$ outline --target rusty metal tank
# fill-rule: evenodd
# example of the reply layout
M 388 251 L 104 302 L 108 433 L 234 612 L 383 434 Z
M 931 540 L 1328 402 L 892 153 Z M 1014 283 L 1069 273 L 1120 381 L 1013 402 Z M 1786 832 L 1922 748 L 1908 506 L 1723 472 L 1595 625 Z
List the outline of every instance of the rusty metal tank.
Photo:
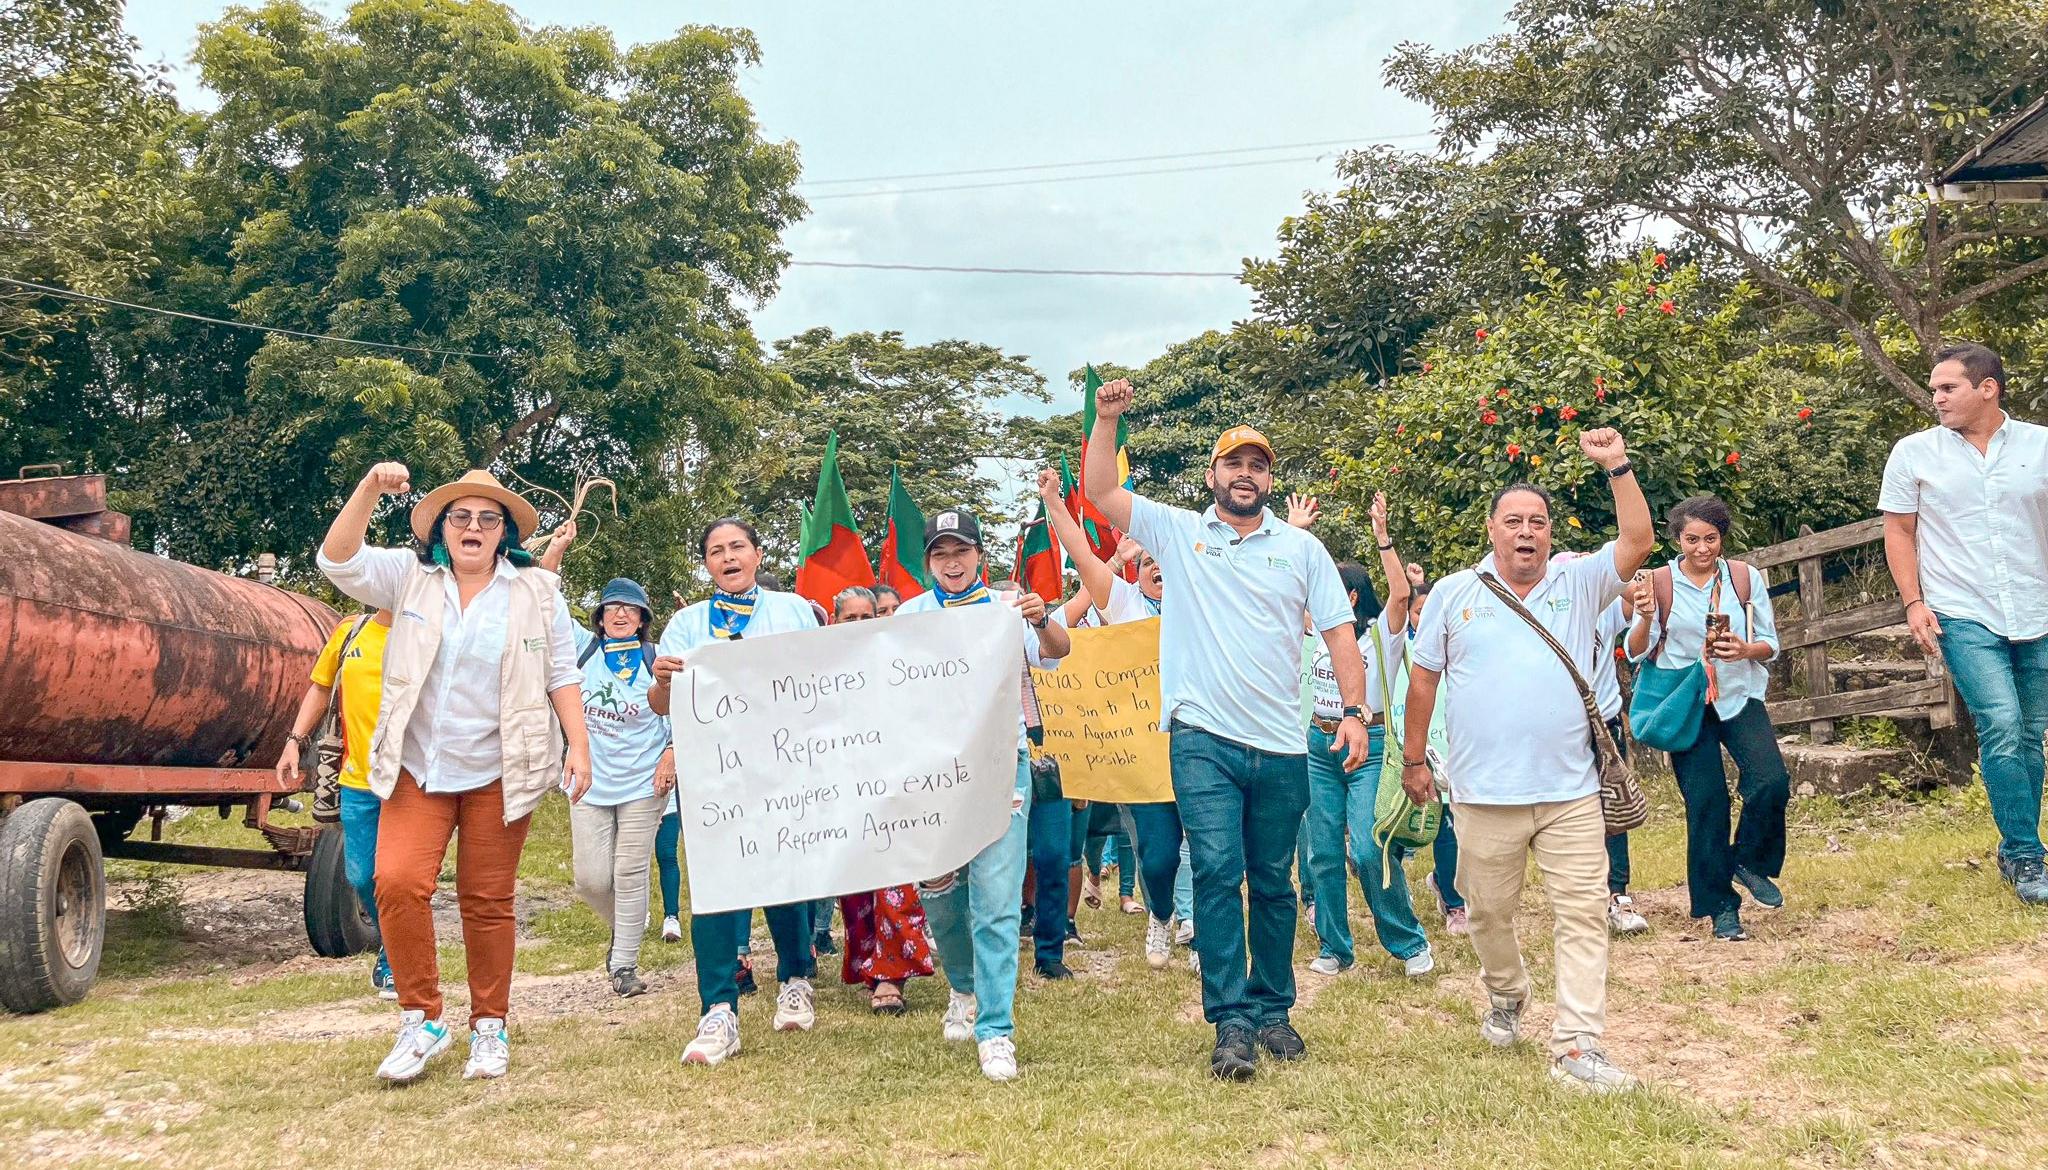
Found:
M 0 481 L 0 760 L 99 764 L 266 767 L 275 762 L 305 689 L 311 665 L 338 618 L 332 609 L 300 594 L 137 551 L 93 533 L 126 532 L 125 518 L 105 510 L 104 483 L 97 477 L 68 477 L 70 487 L 52 487 L 53 481 Z

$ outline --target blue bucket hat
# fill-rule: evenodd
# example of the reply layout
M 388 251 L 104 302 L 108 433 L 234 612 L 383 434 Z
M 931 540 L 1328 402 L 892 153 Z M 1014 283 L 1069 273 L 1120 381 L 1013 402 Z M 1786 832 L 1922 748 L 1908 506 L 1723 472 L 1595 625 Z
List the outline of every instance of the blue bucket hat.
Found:
M 653 615 L 649 598 L 645 588 L 635 581 L 624 577 L 613 579 L 607 583 L 601 594 L 596 613 L 592 614 L 594 626 L 597 614 L 601 614 L 605 606 L 620 603 L 632 605 L 640 609 L 646 616 L 646 621 L 651 624 Z

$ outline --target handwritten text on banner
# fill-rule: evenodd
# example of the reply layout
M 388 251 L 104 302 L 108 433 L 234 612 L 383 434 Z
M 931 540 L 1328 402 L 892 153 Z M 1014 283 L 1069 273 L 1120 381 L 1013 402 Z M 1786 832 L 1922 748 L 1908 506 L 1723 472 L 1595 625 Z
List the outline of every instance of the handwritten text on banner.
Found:
M 1044 727 L 1044 752 L 1060 760 L 1064 793 L 1070 798 L 1123 803 L 1155 803 L 1173 800 L 1167 735 L 1160 729 L 1159 620 L 1155 618 L 1106 627 L 1074 630 L 1072 651 L 1057 671 L 1034 671 Z

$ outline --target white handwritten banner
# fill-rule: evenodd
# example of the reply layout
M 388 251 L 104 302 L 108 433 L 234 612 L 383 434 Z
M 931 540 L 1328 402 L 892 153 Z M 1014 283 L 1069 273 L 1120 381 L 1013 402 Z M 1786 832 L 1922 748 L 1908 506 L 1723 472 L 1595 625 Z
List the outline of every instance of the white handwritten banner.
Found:
M 1016 781 L 1023 658 L 1018 614 L 1008 606 L 995 603 L 702 646 L 687 654 L 687 669 L 676 676 L 671 704 L 692 911 L 706 913 L 798 902 L 934 878 L 962 866 L 1007 830 Z

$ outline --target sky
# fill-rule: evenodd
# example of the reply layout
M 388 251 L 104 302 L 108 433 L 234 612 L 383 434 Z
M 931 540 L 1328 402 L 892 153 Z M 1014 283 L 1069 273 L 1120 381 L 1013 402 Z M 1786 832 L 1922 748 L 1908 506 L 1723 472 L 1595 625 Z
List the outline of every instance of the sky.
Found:
M 622 45 L 663 39 L 684 23 L 748 27 L 758 35 L 764 59 L 742 79 L 765 136 L 799 144 L 811 214 L 784 236 L 795 261 L 1236 273 L 1245 258 L 1272 254 L 1276 228 L 1310 189 L 1331 187 L 1338 146 L 1299 147 L 1072 169 L 852 184 L 834 180 L 1390 138 L 1405 148 L 1432 149 L 1428 113 L 1384 85 L 1380 66 L 1395 44 L 1412 40 L 1445 47 L 1473 42 L 1503 27 L 1503 0 L 1385 5 L 1288 0 L 1006 4 L 901 2 L 864 6 L 832 0 L 668 3 L 618 0 L 514 0 L 529 24 L 605 25 Z M 959 337 L 1027 356 L 1056 396 L 1053 404 L 1021 406 L 1035 415 L 1079 408 L 1067 375 L 1089 361 L 1141 365 L 1174 342 L 1249 316 L 1250 293 L 1232 278 L 1065 277 L 879 271 L 793 266 L 754 320 L 764 345 L 818 324 L 842 331 L 898 329 L 912 344 Z M 135 0 L 126 18 L 147 59 L 169 63 L 183 104 L 213 105 L 186 63 L 199 25 L 227 7 L 213 0 Z M 1251 162 L 1223 169 L 910 194 L 821 196 L 1064 175 L 1181 168 Z M 339 16 L 343 2 L 314 0 L 316 9 Z

